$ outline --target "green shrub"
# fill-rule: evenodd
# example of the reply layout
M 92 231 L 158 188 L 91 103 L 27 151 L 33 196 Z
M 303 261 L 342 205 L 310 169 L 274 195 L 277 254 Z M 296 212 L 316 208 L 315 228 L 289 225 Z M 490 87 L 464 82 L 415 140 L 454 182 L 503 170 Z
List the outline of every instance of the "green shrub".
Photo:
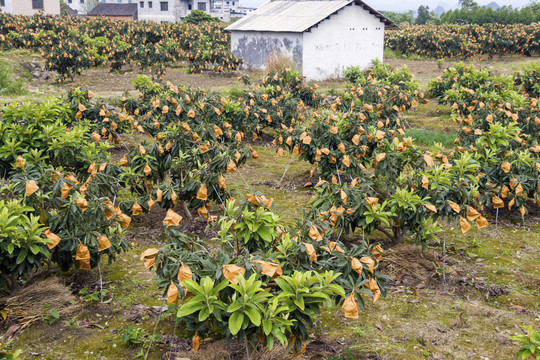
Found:
M 194 9 L 195 10 L 191 10 L 190 14 L 183 18 L 183 22 L 189 24 L 198 24 L 202 22 L 221 22 L 220 20 L 214 17 L 213 17 L 205 12 L 200 10 Z
M 527 331 L 527 335 L 519 335 L 511 337 L 512 340 L 520 342 L 522 344 L 516 355 L 516 359 L 527 359 L 531 357 L 536 359 L 540 354 L 540 333 L 534 329 L 530 326 L 523 326 L 522 328 Z
M 43 260 L 49 257 L 49 250 L 47 246 L 50 242 L 43 234 L 46 228 L 39 222 L 39 217 L 33 214 L 34 210 L 32 207 L 24 205 L 20 199 L 14 199 L 12 200 L 0 200 L 0 273 L 7 288 L 11 290 L 18 287 L 17 281 L 19 277 L 30 275 L 33 271 L 41 266 Z
M 364 83 L 365 83 L 365 77 L 363 72 L 360 66 L 350 66 L 345 69 L 343 75 L 347 80 L 353 84 Z

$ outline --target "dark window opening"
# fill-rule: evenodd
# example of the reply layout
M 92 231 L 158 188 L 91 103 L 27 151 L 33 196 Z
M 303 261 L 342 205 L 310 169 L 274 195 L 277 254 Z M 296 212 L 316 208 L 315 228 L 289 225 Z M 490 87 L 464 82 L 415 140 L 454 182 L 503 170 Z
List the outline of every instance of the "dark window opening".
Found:
M 33 9 L 44 9 L 43 0 L 32 0 L 32 5 Z

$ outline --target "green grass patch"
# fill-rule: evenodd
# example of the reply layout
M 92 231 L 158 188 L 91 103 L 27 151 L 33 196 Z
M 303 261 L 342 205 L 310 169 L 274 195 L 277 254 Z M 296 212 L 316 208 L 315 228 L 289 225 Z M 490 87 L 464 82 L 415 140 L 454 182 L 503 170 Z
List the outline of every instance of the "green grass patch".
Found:
M 431 130 L 421 129 L 415 128 L 411 128 L 406 130 L 406 136 L 412 138 L 416 144 L 426 146 L 432 146 L 436 144 L 439 144 L 446 148 L 451 148 L 456 137 L 456 135 L 452 133 L 447 133 Z
M 383 58 L 385 59 L 398 60 L 426 60 L 427 58 L 421 56 L 416 54 L 404 54 L 400 51 L 398 50 L 394 50 L 387 48 L 386 47 L 383 51 Z

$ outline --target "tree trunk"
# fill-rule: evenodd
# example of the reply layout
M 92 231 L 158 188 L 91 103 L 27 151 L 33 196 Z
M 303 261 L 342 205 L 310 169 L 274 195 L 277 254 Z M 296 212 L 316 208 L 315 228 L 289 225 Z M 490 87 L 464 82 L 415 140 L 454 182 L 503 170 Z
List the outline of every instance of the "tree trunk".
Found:
M 186 202 L 185 201 L 181 201 L 181 204 L 183 208 L 185 214 L 188 219 L 191 220 L 193 219 L 193 217 Z

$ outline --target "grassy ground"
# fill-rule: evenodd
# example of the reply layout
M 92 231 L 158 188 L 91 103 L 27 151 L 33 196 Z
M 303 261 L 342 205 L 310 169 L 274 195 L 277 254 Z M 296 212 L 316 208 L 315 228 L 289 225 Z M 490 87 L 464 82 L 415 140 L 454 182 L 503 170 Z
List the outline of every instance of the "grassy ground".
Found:
M 481 230 L 472 230 L 464 236 L 454 224 L 445 224 L 440 235 L 441 242 L 432 244 L 424 253 L 414 243 L 387 250 L 382 270 L 395 278 L 387 297 L 363 311 L 359 320 L 344 319 L 340 308 L 327 309 L 313 328 L 313 341 L 303 359 L 348 359 L 337 354 L 346 347 L 359 359 L 512 359 L 518 347 L 509 337 L 520 332 L 519 326 L 528 324 L 540 329 L 540 226 L 536 215 L 524 222 L 501 215 L 497 227 L 491 214 L 489 227 Z M 22 359 L 131 359 L 137 357 L 145 347 L 124 345 L 118 332 L 125 324 L 140 329 L 148 336 L 155 330 L 162 338 L 151 349 L 148 359 L 162 359 L 165 352 L 175 350 L 177 359 L 238 359 L 243 353 L 228 354 L 224 342 L 204 339 L 199 353 L 192 352 L 182 328 L 165 312 L 156 328 L 156 319 L 163 303 L 154 275 L 143 267 L 139 257 L 144 248 L 161 246 L 162 219 L 165 215 L 157 207 L 145 219 L 135 221 L 129 233 L 132 248 L 111 265 L 102 264 L 101 269 L 106 305 L 93 301 L 84 302 L 84 310 L 71 318 L 62 318 L 50 325 L 40 321 L 16 335 L 13 346 L 23 350 Z M 317 180 L 309 178 L 311 165 L 287 154 L 277 159 L 274 149 L 264 142 L 254 145 L 261 158 L 249 162 L 236 173 L 227 174 L 227 182 L 240 196 L 259 191 L 274 199 L 277 205 L 275 209 L 285 225 L 292 225 L 314 191 L 304 185 Z M 109 74 L 103 69 L 95 69 L 76 79 L 74 84 L 57 85 L 51 80 L 39 82 L 25 80 L 28 93 L 17 97 L 0 96 L 0 102 L 44 99 L 48 95 L 57 95 L 74 85 L 90 86 L 98 97 L 109 98 L 134 89 L 130 83 L 137 73 Z M 431 100 L 407 114 L 407 120 L 411 127 L 406 133 L 422 145 L 432 146 L 436 143 L 451 147 L 457 127 L 450 118 L 450 109 Z M 176 83 L 202 87 L 210 91 L 242 86 L 232 77 L 189 75 L 181 67 L 168 70 L 168 79 Z M 441 73 L 434 61 L 391 60 L 393 65 L 407 64 L 421 81 L 424 91 L 428 81 Z M 61 274 L 61 278 L 70 283 L 77 297 L 81 287 L 96 291 L 100 288 L 98 270 L 76 274 Z M 0 54 L 0 58 L 13 63 L 40 61 L 36 54 L 15 52 Z M 496 66 L 518 68 L 530 63 L 530 59 L 517 59 L 509 64 L 503 63 Z M 261 354 L 259 358 L 270 359 L 290 358 L 279 348 L 272 354 Z M 322 89 L 343 88 L 349 84 L 337 81 L 323 83 Z M 195 225 L 204 227 L 204 222 L 194 221 Z

